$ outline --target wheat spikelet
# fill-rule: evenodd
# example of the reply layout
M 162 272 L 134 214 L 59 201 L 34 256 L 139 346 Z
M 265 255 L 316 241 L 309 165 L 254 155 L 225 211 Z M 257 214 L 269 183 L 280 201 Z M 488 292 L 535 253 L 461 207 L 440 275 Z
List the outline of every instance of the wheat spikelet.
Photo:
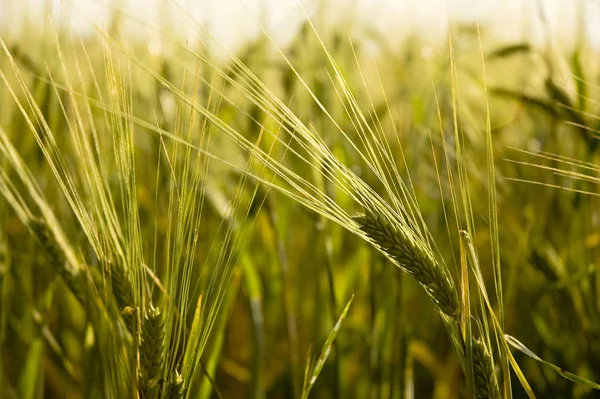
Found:
M 443 313 L 454 318 L 459 312 L 459 303 L 457 293 L 452 282 L 443 268 L 430 250 L 410 236 L 386 217 L 378 215 L 367 210 L 366 214 L 354 218 L 359 225 L 361 230 L 405 271 L 423 285 L 426 290 Z
M 484 342 L 479 339 L 473 340 L 473 366 L 475 389 L 476 399 L 500 399 L 500 393 L 498 383 L 493 368 L 491 356 Z
M 166 383 L 166 387 L 164 395 L 162 397 L 169 399 L 180 399 L 184 397 L 185 391 L 185 386 L 183 378 L 176 370 L 170 377 Z
M 159 308 L 154 308 L 150 303 L 150 307 L 146 314 L 142 326 L 141 334 L 140 353 L 141 360 L 140 381 L 140 395 L 142 399 L 156 398 L 159 392 L 161 372 L 162 358 L 164 354 L 164 323 L 161 312 Z

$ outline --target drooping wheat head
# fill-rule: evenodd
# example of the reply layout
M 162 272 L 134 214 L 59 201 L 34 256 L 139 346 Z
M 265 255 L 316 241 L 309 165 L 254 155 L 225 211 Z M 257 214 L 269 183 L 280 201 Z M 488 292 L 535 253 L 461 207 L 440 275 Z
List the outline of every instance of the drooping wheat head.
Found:
M 442 265 L 438 262 L 434 254 L 421 243 L 410 235 L 408 231 L 385 216 L 380 216 L 368 210 L 364 215 L 355 218 L 361 229 L 381 250 L 396 262 L 399 266 L 420 283 L 438 306 L 442 312 L 451 317 L 456 317 L 459 312 L 459 302 L 457 292 L 453 284 Z

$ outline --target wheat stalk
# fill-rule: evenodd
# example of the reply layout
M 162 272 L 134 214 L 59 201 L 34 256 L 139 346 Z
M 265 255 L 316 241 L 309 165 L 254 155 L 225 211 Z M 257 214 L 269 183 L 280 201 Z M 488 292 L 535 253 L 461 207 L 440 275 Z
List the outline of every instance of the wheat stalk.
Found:
M 500 399 L 500 393 L 498 383 L 495 375 L 491 356 L 484 342 L 480 339 L 473 340 L 473 370 L 475 390 L 475 395 L 477 399 Z
M 459 312 L 459 303 L 456 290 L 446 271 L 435 257 L 432 251 L 423 244 L 412 237 L 396 223 L 392 222 L 389 218 L 368 210 L 365 214 L 354 218 L 363 232 L 387 255 L 393 260 L 406 272 L 422 284 L 442 312 L 451 317 L 456 317 Z

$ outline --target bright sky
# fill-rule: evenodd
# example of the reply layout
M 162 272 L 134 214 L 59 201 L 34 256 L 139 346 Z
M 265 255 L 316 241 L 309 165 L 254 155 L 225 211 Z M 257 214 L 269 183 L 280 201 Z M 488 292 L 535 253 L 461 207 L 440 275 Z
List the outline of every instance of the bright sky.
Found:
M 131 15 L 146 21 L 164 21 L 168 18 L 180 29 L 183 36 L 190 36 L 189 23 L 182 22 L 187 16 L 208 26 L 212 34 L 225 46 L 233 46 L 258 33 L 257 19 L 262 18 L 271 33 L 282 41 L 291 36 L 304 14 L 301 3 L 311 15 L 319 4 L 326 4 L 326 15 L 330 21 L 341 21 L 351 12 L 360 23 L 368 24 L 393 39 L 414 31 L 419 32 L 428 40 L 442 39 L 447 31 L 449 21 L 468 21 L 488 25 L 491 34 L 498 39 L 513 40 L 528 37 L 537 42 L 543 42 L 549 33 L 565 45 L 573 42 L 580 31 L 584 32 L 593 46 L 600 49 L 600 0 L 594 0 L 365 0 L 306 0 L 302 3 L 298 0 L 181 0 L 177 1 L 186 16 L 182 17 L 172 0 L 67 0 L 66 3 L 74 5 L 85 15 L 95 22 L 101 24 L 105 23 L 110 14 L 108 5 L 112 4 Z M 5 29 L 25 14 L 34 20 L 51 8 L 57 11 L 62 9 L 61 0 L 0 0 L 0 22 Z M 85 30 L 90 24 L 76 13 L 71 13 L 71 22 L 80 29 Z M 547 24 L 541 23 L 543 17 L 547 20 Z

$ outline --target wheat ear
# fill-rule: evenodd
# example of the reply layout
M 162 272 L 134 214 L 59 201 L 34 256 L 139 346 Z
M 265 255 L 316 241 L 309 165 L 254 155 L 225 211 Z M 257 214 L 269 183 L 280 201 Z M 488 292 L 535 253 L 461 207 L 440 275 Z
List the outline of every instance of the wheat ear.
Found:
M 359 225 L 361 230 L 389 257 L 393 260 L 406 272 L 422 284 L 442 312 L 449 316 L 456 317 L 459 312 L 459 304 L 457 292 L 448 274 L 429 249 L 422 243 L 413 238 L 397 224 L 391 221 L 388 217 L 368 211 L 365 214 L 354 218 Z
M 140 382 L 140 395 L 142 399 L 157 398 L 159 393 L 160 381 L 162 373 L 162 361 L 164 354 L 164 320 L 160 308 L 155 308 L 150 304 L 143 321 L 141 333 L 140 355 L 141 359 Z
M 110 261 L 110 277 L 113 294 L 122 313 L 126 313 L 129 308 L 135 308 L 132 285 L 126 273 L 124 266 L 118 262 L 114 263 Z
M 137 309 L 134 299 L 132 284 L 127 275 L 124 266 L 119 262 L 108 262 L 110 279 L 110 285 L 119 310 L 124 321 L 127 329 L 132 335 L 136 335 L 137 315 L 136 317 Z
M 484 342 L 479 339 L 473 340 L 473 367 L 476 399 L 500 399 L 500 393 L 498 384 L 494 370 L 491 356 Z

